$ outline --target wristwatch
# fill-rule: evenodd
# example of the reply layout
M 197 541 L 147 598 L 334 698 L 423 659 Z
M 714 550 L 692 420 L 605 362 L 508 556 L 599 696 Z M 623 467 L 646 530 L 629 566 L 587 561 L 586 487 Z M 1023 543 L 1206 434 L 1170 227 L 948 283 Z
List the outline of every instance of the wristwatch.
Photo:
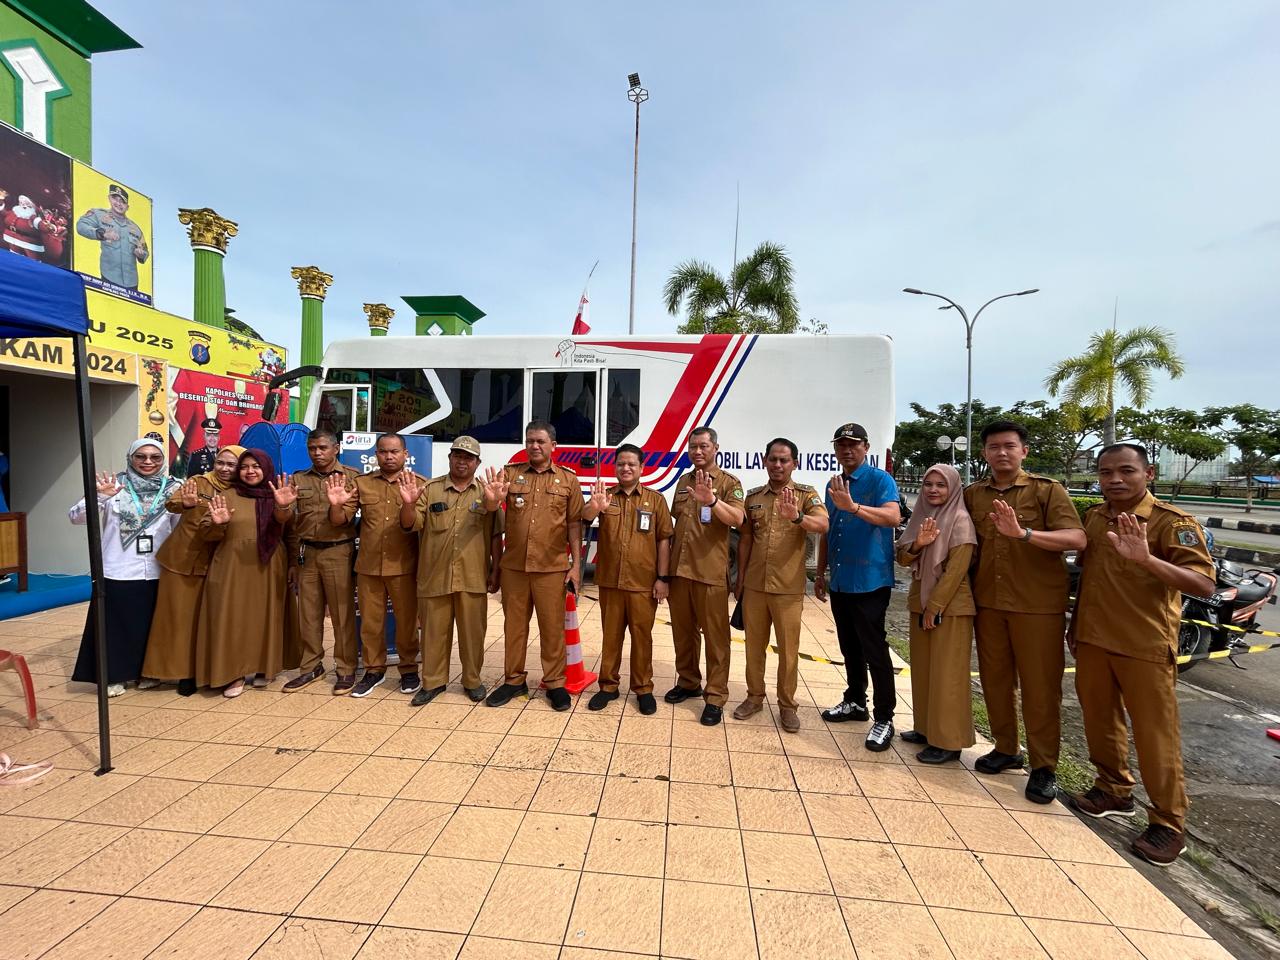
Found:
M 658 575 L 657 578 L 660 581 L 668 584 L 672 581 L 673 577 L 670 575 Z
M 1020 539 L 1024 542 L 1028 542 L 1031 537 L 1033 532 L 1030 527 L 1025 527 L 1023 535 Z
M 804 518 L 804 514 L 799 514 L 794 520 L 790 521 L 793 525 L 797 525 L 802 524 Z

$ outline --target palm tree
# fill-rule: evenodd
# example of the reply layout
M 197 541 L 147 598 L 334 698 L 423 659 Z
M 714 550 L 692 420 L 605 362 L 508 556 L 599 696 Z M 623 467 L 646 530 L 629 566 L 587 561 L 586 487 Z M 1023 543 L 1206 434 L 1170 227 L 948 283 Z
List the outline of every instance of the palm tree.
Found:
M 1043 384 L 1051 396 L 1056 397 L 1061 391 L 1065 402 L 1085 409 L 1096 408 L 1105 412 L 1103 439 L 1108 446 L 1116 441 L 1116 395 L 1118 389 L 1127 394 L 1129 403 L 1140 409 L 1150 401 L 1153 372 L 1164 371 L 1174 380 L 1184 373 L 1184 363 L 1174 350 L 1174 334 L 1159 327 L 1145 326 L 1122 332 L 1114 328 L 1092 335 L 1085 353 L 1060 361 L 1053 368 Z
M 676 317 L 683 303 L 687 311 L 687 321 L 677 329 L 679 333 L 793 333 L 798 326 L 798 307 L 793 287 L 793 265 L 784 247 L 764 241 L 746 258 L 735 264 L 727 281 L 707 262 L 693 260 L 685 261 L 676 267 L 664 287 L 664 302 L 670 314 Z

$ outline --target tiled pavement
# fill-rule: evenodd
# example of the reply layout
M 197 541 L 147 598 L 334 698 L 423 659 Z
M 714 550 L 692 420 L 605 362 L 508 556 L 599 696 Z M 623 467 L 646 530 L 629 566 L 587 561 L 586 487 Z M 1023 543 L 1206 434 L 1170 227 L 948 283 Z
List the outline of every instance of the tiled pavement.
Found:
M 28 734 L 13 674 L 0 674 L 0 750 L 23 762 L 51 758 L 57 769 L 34 785 L 0 788 L 0 958 L 433 958 L 550 960 L 890 958 L 1222 958 L 1230 955 L 1061 805 L 1040 808 L 1023 800 L 1021 774 L 979 779 L 970 770 L 979 749 L 965 752 L 965 769 L 923 769 L 906 744 L 879 755 L 863 750 L 864 724 L 824 725 L 815 706 L 837 701 L 843 685 L 839 668 L 811 662 L 801 667 L 802 733 L 783 735 L 769 712 L 709 729 L 697 723 L 700 700 L 641 717 L 631 699 L 592 715 L 578 698 L 571 713 L 555 714 L 540 695 L 498 710 L 470 704 L 457 688 L 417 711 L 388 684 L 364 700 L 332 697 L 326 682 L 292 695 L 251 689 L 234 701 L 208 692 L 183 700 L 170 687 L 129 693 L 111 702 L 115 771 L 96 778 L 96 709 L 92 688 L 68 683 L 85 609 L 72 607 L 0 623 L 0 646 L 27 654 L 39 688 L 41 727 Z M 839 658 L 827 608 L 809 600 L 802 651 Z M 670 686 L 675 670 L 664 607 L 656 633 L 657 693 Z M 501 617 L 493 604 L 484 680 L 496 683 L 501 673 Z M 599 657 L 599 619 L 593 603 L 583 600 L 583 648 L 589 666 Z M 731 707 L 744 692 L 742 647 L 735 644 Z M 909 686 L 900 682 L 900 729 L 909 726 Z

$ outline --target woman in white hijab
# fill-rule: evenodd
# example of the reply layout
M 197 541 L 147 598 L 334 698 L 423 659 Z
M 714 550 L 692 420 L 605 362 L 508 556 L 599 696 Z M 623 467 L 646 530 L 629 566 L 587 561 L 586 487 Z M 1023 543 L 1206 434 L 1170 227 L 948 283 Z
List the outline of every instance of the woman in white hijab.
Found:
M 168 477 L 163 441 L 143 437 L 128 447 L 126 470 L 117 474 L 101 473 L 97 483 L 97 507 L 102 523 L 103 599 L 105 606 L 108 695 L 117 696 L 124 692 L 124 683 L 139 681 L 158 590 L 160 570 L 155 554 L 181 518 L 166 510 L 166 500 L 178 483 Z M 93 612 L 91 608 L 71 680 L 96 684 L 96 651 L 92 635 Z M 83 499 L 68 511 L 71 522 L 77 526 L 87 524 L 87 508 Z

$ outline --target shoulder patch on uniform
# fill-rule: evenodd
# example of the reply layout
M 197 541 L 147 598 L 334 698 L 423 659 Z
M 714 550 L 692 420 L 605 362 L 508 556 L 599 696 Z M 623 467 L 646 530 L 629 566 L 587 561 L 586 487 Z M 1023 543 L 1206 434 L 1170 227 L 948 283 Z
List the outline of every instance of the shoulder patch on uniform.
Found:
M 737 486 L 733 492 L 735 499 L 742 500 L 744 499 L 744 493 L 741 486 Z
M 1176 524 L 1175 531 L 1177 540 L 1180 545 L 1191 547 L 1198 546 L 1202 543 L 1198 530 L 1193 525 L 1188 525 Z
M 766 485 L 762 485 L 751 489 L 752 490 L 747 491 L 747 496 L 753 496 L 764 491 L 766 489 Z
M 816 488 L 810 485 L 799 483 L 794 483 L 793 486 L 797 491 L 804 492 L 815 492 Z

